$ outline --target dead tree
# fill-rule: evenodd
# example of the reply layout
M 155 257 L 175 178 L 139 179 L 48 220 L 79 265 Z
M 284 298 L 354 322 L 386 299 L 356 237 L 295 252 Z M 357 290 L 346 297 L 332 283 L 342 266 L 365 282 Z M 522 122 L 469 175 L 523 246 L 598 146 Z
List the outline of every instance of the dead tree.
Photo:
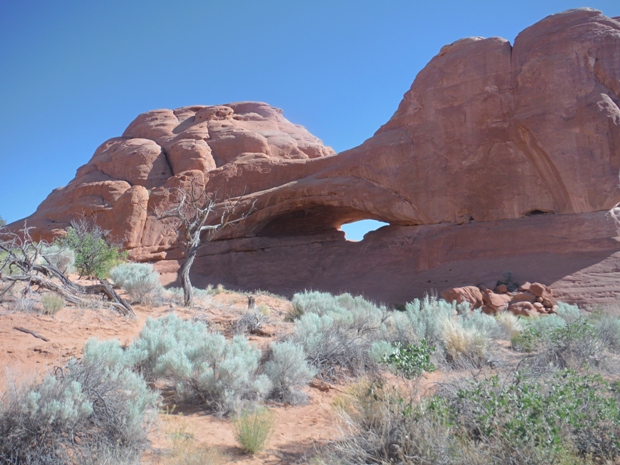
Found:
M 185 248 L 185 260 L 180 269 L 179 274 L 184 293 L 184 306 L 188 307 L 192 305 L 193 299 L 193 291 L 190 276 L 190 272 L 199 248 L 203 243 L 211 241 L 218 232 L 229 226 L 242 221 L 253 211 L 254 203 L 243 213 L 239 213 L 243 200 L 243 196 L 236 199 L 218 203 L 215 193 L 208 193 L 201 187 L 192 182 L 188 189 L 176 188 L 178 200 L 175 206 L 164 212 L 155 211 L 154 216 L 159 220 L 172 218 L 177 220 L 177 225 L 181 227 L 182 241 Z M 215 218 L 217 221 L 208 221 Z
M 107 304 L 125 316 L 135 316 L 131 306 L 117 294 L 107 280 L 102 279 L 96 284 L 85 286 L 72 282 L 64 273 L 49 262 L 42 251 L 47 244 L 43 241 L 35 242 L 30 235 L 31 228 L 25 224 L 19 235 L 0 226 L 0 251 L 3 255 L 0 259 L 0 282 L 8 283 L 7 287 L 0 292 L 0 298 L 7 293 L 19 282 L 25 283 L 23 294 L 31 292 L 35 287 L 46 289 L 63 297 L 67 302 L 77 305 L 88 305 L 85 295 L 101 295 L 108 300 Z

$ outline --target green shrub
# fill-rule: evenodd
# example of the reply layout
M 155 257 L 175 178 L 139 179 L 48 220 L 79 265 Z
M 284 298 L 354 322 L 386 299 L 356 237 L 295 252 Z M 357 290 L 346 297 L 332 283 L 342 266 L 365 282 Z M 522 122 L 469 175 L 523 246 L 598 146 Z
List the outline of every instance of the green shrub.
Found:
M 153 269 L 153 264 L 124 263 L 116 266 L 110 270 L 109 276 L 115 284 L 125 290 L 133 300 L 142 303 L 153 303 L 163 294 L 163 288 L 160 282 L 160 276 L 158 272 Z
M 0 227 L 4 226 L 6 225 L 6 221 L 1 217 L 3 216 L 0 216 Z
M 418 464 L 450 464 L 473 463 L 464 461 L 462 455 L 464 444 L 459 442 L 450 428 L 442 424 L 433 412 L 422 412 L 420 407 L 407 392 L 380 382 L 361 383 L 350 388 L 348 395 L 340 399 L 337 406 L 341 422 L 340 426 L 345 436 L 330 443 L 326 452 L 326 463 L 333 464 Z M 493 462 L 487 461 L 480 464 Z
M 566 368 L 599 367 L 605 360 L 604 353 L 605 341 L 601 339 L 596 326 L 581 314 L 576 319 L 568 318 L 568 322 L 561 317 L 542 317 L 532 320 L 522 332 L 512 338 L 512 345 L 515 350 L 535 353 L 525 360 L 525 367 L 537 371 L 562 369 Z
M 75 267 L 80 276 L 87 277 L 96 277 L 101 279 L 105 278 L 113 267 L 126 258 L 126 253 L 121 251 L 119 247 L 111 244 L 106 240 L 104 231 L 99 227 L 84 220 L 71 222 L 71 226 L 67 230 L 66 236 L 59 241 L 59 245 L 67 247 L 73 250 L 75 254 Z
M 542 348 L 534 361 L 538 367 L 547 369 L 564 368 L 578 368 L 590 366 L 598 367 L 603 359 L 603 346 L 600 341 L 595 326 L 581 315 L 578 319 L 573 320 L 562 327 L 556 329 L 549 334 L 547 339 L 543 341 Z
M 512 272 L 508 271 L 502 272 L 502 279 L 496 282 L 496 286 L 502 285 L 506 285 L 509 292 L 517 292 L 520 286 L 520 283 L 516 282 L 513 278 Z
M 253 411 L 245 411 L 235 418 L 232 424 L 236 440 L 244 451 L 250 454 L 256 454 L 264 450 L 270 437 L 273 433 L 275 420 L 272 412 L 265 408 L 259 408 Z
M 60 296 L 55 294 L 47 294 L 42 297 L 43 313 L 50 315 L 54 315 L 61 309 L 64 307 L 65 303 L 64 299 Z
M 419 377 L 425 372 L 431 372 L 435 370 L 435 366 L 431 361 L 431 356 L 436 348 L 427 344 L 426 340 L 422 339 L 419 344 L 402 345 L 397 343 L 389 354 L 384 355 L 382 362 L 394 368 L 399 373 L 408 379 L 413 379 Z
M 561 464 L 612 463 L 620 457 L 620 414 L 618 394 L 600 377 L 579 375 L 570 371 L 558 371 L 555 375 L 531 379 L 522 376 L 458 379 L 441 385 L 433 396 L 419 399 L 414 393 L 376 382 L 357 388 L 339 407 L 346 436 L 330 445 L 332 463 L 419 463 L 472 464 L 503 463 L 521 465 L 556 463 Z
M 548 450 L 551 454 L 558 453 L 570 442 L 581 456 L 590 456 L 611 459 L 620 455 L 620 406 L 617 395 L 610 390 L 610 385 L 598 376 L 580 375 L 565 369 L 546 379 L 530 380 L 518 375 L 501 383 L 498 377 L 471 382 L 468 386 L 460 389 L 452 396 L 447 397 L 450 421 L 461 426 L 471 440 L 491 441 L 500 439 L 515 448 L 526 447 L 530 445 Z
M 264 370 L 266 374 L 272 382 L 273 389 L 271 394 L 274 398 L 294 404 L 299 403 L 304 397 L 298 388 L 305 386 L 316 373 L 316 370 L 309 366 L 306 360 L 306 356 L 302 347 L 289 341 L 278 343 L 274 343 L 271 347 L 271 356 L 265 365 Z
M 148 378 L 168 380 L 182 399 L 191 399 L 220 414 L 233 413 L 240 410 L 247 403 L 261 400 L 271 391 L 272 387 L 268 377 L 258 373 L 261 351 L 253 348 L 243 336 L 237 336 L 228 342 L 223 335 L 206 332 L 206 326 L 201 322 L 180 320 L 174 313 L 156 320 L 149 318 L 139 337 L 128 349 L 129 357 Z
M 550 315 L 545 317 L 529 318 L 523 322 L 524 329 L 513 337 L 511 341 L 513 349 L 523 352 L 531 352 L 538 349 L 542 341 L 548 338 L 553 331 L 566 326 L 566 321 L 562 318 L 555 315 Z
M 64 464 L 105 462 L 105 457 L 112 458 L 121 463 L 136 461 L 148 445 L 147 433 L 157 414 L 158 396 L 149 390 L 143 378 L 121 366 L 102 363 L 100 358 L 86 346 L 83 360 L 70 360 L 65 367 L 45 377 L 42 382 L 23 388 L 9 390 L 2 400 L 0 410 L 0 463 L 15 464 Z

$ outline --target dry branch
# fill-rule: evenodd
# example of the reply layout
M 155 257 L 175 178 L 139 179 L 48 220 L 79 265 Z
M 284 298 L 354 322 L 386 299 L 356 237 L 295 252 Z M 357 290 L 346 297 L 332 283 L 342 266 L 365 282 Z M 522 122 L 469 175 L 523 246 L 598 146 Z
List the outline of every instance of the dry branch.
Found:
M 14 326 L 13 329 L 14 329 L 21 332 L 29 334 L 33 336 L 46 342 L 49 342 L 49 339 L 29 329 L 17 326 Z
M 59 295 L 72 304 L 85 306 L 89 303 L 84 299 L 84 295 L 101 295 L 108 299 L 108 305 L 123 315 L 136 317 L 130 304 L 120 297 L 114 290 L 108 281 L 104 279 L 93 285 L 83 286 L 73 282 L 62 272 L 51 264 L 44 265 L 39 263 L 43 242 L 35 243 L 29 233 L 30 228 L 25 225 L 21 231 L 23 235 L 18 235 L 12 232 L 0 228 L 0 250 L 7 254 L 0 264 L 0 281 L 12 283 L 3 294 L 17 282 L 27 282 L 24 292 L 28 292 L 33 286 L 46 289 Z M 1 270 L 15 270 L 19 270 L 20 274 L 12 274 L 4 275 Z

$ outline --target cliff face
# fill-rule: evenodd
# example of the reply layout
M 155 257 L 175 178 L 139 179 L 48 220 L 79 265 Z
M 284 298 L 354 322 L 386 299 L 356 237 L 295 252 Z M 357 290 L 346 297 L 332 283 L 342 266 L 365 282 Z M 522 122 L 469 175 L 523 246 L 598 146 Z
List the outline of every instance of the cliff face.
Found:
M 513 45 L 501 38 L 467 38 L 448 45 L 420 72 L 392 118 L 362 145 L 337 155 L 304 129 L 285 120 L 280 111 L 265 104 L 246 103 L 152 111 L 139 116 L 120 137 L 104 143 L 68 186 L 54 191 L 29 220 L 45 238 L 57 233 L 77 214 L 96 214 L 97 221 L 125 244 L 135 258 L 145 260 L 181 258 L 173 225 L 156 221 L 151 212 L 169 206 L 170 188 L 196 183 L 227 198 L 244 194 L 246 204 L 255 203 L 252 215 L 203 247 L 195 269 L 199 280 L 243 288 L 262 288 L 287 293 L 306 288 L 363 293 L 376 299 L 393 302 L 407 300 L 433 288 L 492 282 L 508 269 L 518 278 L 554 284 L 561 298 L 605 304 L 618 299 L 620 280 L 615 274 L 618 246 L 615 216 L 609 213 L 620 201 L 620 22 L 588 8 L 552 15 L 520 33 Z M 391 224 L 358 243 L 347 242 L 339 228 L 343 223 L 371 217 Z

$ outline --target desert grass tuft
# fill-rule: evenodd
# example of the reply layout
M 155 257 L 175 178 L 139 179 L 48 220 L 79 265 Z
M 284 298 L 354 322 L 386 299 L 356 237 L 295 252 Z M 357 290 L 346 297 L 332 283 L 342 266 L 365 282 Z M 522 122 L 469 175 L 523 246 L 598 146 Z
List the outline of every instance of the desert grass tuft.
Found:
M 64 307 L 65 303 L 64 299 L 60 296 L 55 294 L 45 294 L 42 298 L 43 313 L 47 315 L 54 315 L 60 310 Z
M 440 323 L 442 330 L 442 335 L 443 343 L 448 361 L 454 365 L 459 366 L 474 366 L 479 367 L 484 365 L 486 361 L 488 348 L 490 340 L 486 334 L 474 327 L 463 327 L 458 321 L 448 318 L 444 318 Z
M 243 412 L 232 421 L 235 438 L 241 447 L 245 452 L 253 455 L 259 453 L 264 450 L 274 430 L 275 418 L 273 412 L 263 407 L 249 411 L 247 410 Z

